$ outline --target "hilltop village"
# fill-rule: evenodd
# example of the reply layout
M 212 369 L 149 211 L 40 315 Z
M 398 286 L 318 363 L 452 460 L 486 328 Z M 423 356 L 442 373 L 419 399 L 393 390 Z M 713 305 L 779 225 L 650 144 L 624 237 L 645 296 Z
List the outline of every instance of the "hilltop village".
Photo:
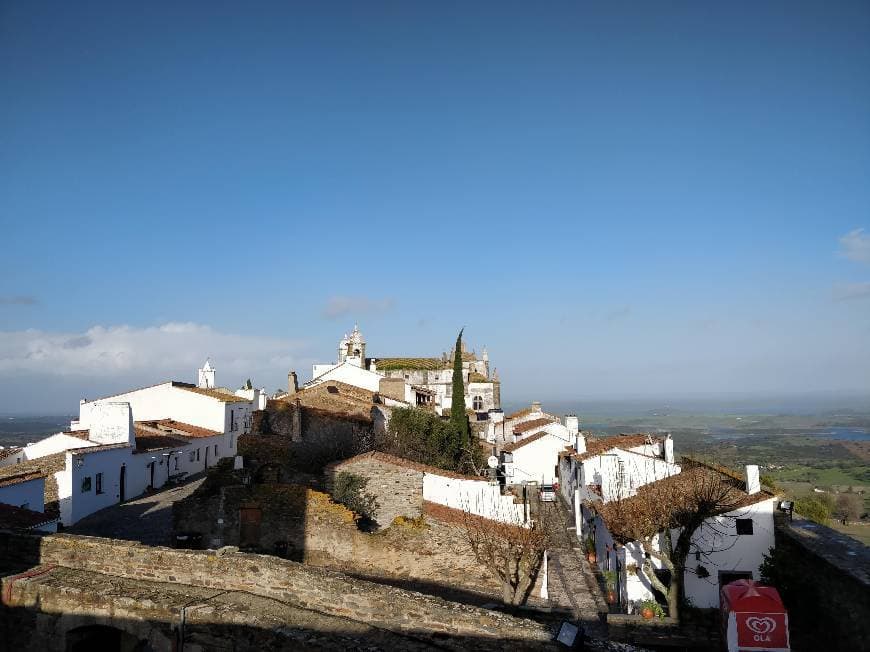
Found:
M 755 581 L 769 580 L 778 550 L 807 567 L 840 548 L 835 536 L 822 553 L 807 542 L 775 492 L 762 484 L 757 465 L 734 470 L 679 455 L 668 433 L 632 433 L 598 438 L 583 430 L 580 416 L 549 414 L 540 402 L 508 415 L 501 408 L 501 383 L 484 347 L 479 355 L 458 338 L 453 349 L 433 357 L 373 357 L 358 326 L 339 340 L 335 361 L 313 365 L 311 380 L 301 384 L 295 370 L 289 370 L 287 389 L 271 396 L 248 381 L 238 390 L 219 385 L 218 366 L 208 359 L 189 382 L 171 380 L 82 402 L 68 429 L 22 447 L 0 450 L 0 541 L 5 649 L 76 650 L 351 649 L 556 649 L 586 644 L 586 649 L 633 649 L 629 645 L 711 649 L 729 628 L 719 616 L 723 601 L 761 600 Z M 852 617 L 868 608 L 867 578 L 828 558 L 837 571 L 826 575 L 841 640 L 866 640 L 867 621 Z M 784 609 L 769 596 L 768 610 Z M 813 536 L 830 536 L 818 525 Z

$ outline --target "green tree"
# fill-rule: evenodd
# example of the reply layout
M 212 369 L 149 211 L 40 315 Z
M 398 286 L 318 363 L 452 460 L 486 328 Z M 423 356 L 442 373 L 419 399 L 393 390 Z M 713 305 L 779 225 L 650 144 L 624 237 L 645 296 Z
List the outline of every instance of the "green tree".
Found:
M 375 522 L 377 512 L 380 507 L 376 500 L 375 496 L 365 491 L 368 483 L 368 478 L 348 472 L 341 472 L 336 476 L 333 492 L 333 496 L 336 501 L 362 517 L 361 525 L 365 527 Z
M 833 500 L 828 494 L 815 494 L 796 499 L 794 505 L 794 509 L 797 513 L 806 518 L 827 526 L 833 507 Z
M 463 377 L 462 348 L 462 338 L 464 328 L 459 333 L 455 344 L 452 386 L 452 400 L 450 412 L 450 421 L 456 440 L 453 446 L 457 453 L 468 446 L 470 442 L 468 417 L 466 413 L 465 392 Z

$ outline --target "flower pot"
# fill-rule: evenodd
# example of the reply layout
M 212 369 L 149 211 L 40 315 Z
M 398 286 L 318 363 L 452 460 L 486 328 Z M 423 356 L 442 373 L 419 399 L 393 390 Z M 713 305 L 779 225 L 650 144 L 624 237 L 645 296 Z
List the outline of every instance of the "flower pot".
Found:
M 641 614 L 643 618 L 648 620 L 653 618 L 655 614 L 653 610 L 648 607 L 646 607 L 641 610 Z
M 606 595 L 606 600 L 608 604 L 615 604 L 617 600 L 617 595 L 615 590 L 609 588 Z
M 588 552 L 586 556 L 588 561 L 591 563 L 595 563 L 597 560 L 597 556 L 595 552 Z

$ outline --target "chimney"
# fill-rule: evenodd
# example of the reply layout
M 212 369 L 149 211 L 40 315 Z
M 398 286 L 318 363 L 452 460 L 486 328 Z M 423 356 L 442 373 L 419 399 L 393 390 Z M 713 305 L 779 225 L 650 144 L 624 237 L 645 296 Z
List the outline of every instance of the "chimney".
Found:
M 578 454 L 582 454 L 586 453 L 586 442 L 585 437 L 582 433 L 578 432 L 575 437 L 575 449 Z
M 375 359 L 371 359 L 369 369 L 372 372 L 377 372 L 377 366 L 376 361 Z
M 579 431 L 579 419 L 575 414 L 570 414 L 565 416 L 565 425 L 568 430 L 569 437 L 575 438 Z
M 297 375 L 295 371 L 290 371 L 288 374 L 288 394 L 296 394 L 298 391 L 298 380 Z
M 664 441 L 664 449 L 663 451 L 664 461 L 669 464 L 674 464 L 675 461 L 674 456 L 674 449 L 673 440 L 668 433 Z
M 746 493 L 751 495 L 759 492 L 761 488 L 760 486 L 759 467 L 756 465 L 746 465 Z
M 540 402 L 539 401 L 535 401 L 531 403 L 531 408 L 533 412 L 542 412 L 542 406 Z

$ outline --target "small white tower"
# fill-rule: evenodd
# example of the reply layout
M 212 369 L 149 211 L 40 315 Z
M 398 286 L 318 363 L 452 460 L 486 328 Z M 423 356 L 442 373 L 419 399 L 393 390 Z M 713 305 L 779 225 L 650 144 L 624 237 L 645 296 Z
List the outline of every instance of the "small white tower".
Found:
M 359 367 L 364 367 L 366 343 L 364 338 L 356 323 L 350 337 L 346 336 L 342 343 L 345 348 L 343 356 L 340 357 L 339 362 L 347 361 Z
M 197 385 L 201 388 L 215 388 L 215 376 L 216 370 L 211 366 L 209 358 L 207 359 L 203 367 L 198 370 L 198 380 Z

